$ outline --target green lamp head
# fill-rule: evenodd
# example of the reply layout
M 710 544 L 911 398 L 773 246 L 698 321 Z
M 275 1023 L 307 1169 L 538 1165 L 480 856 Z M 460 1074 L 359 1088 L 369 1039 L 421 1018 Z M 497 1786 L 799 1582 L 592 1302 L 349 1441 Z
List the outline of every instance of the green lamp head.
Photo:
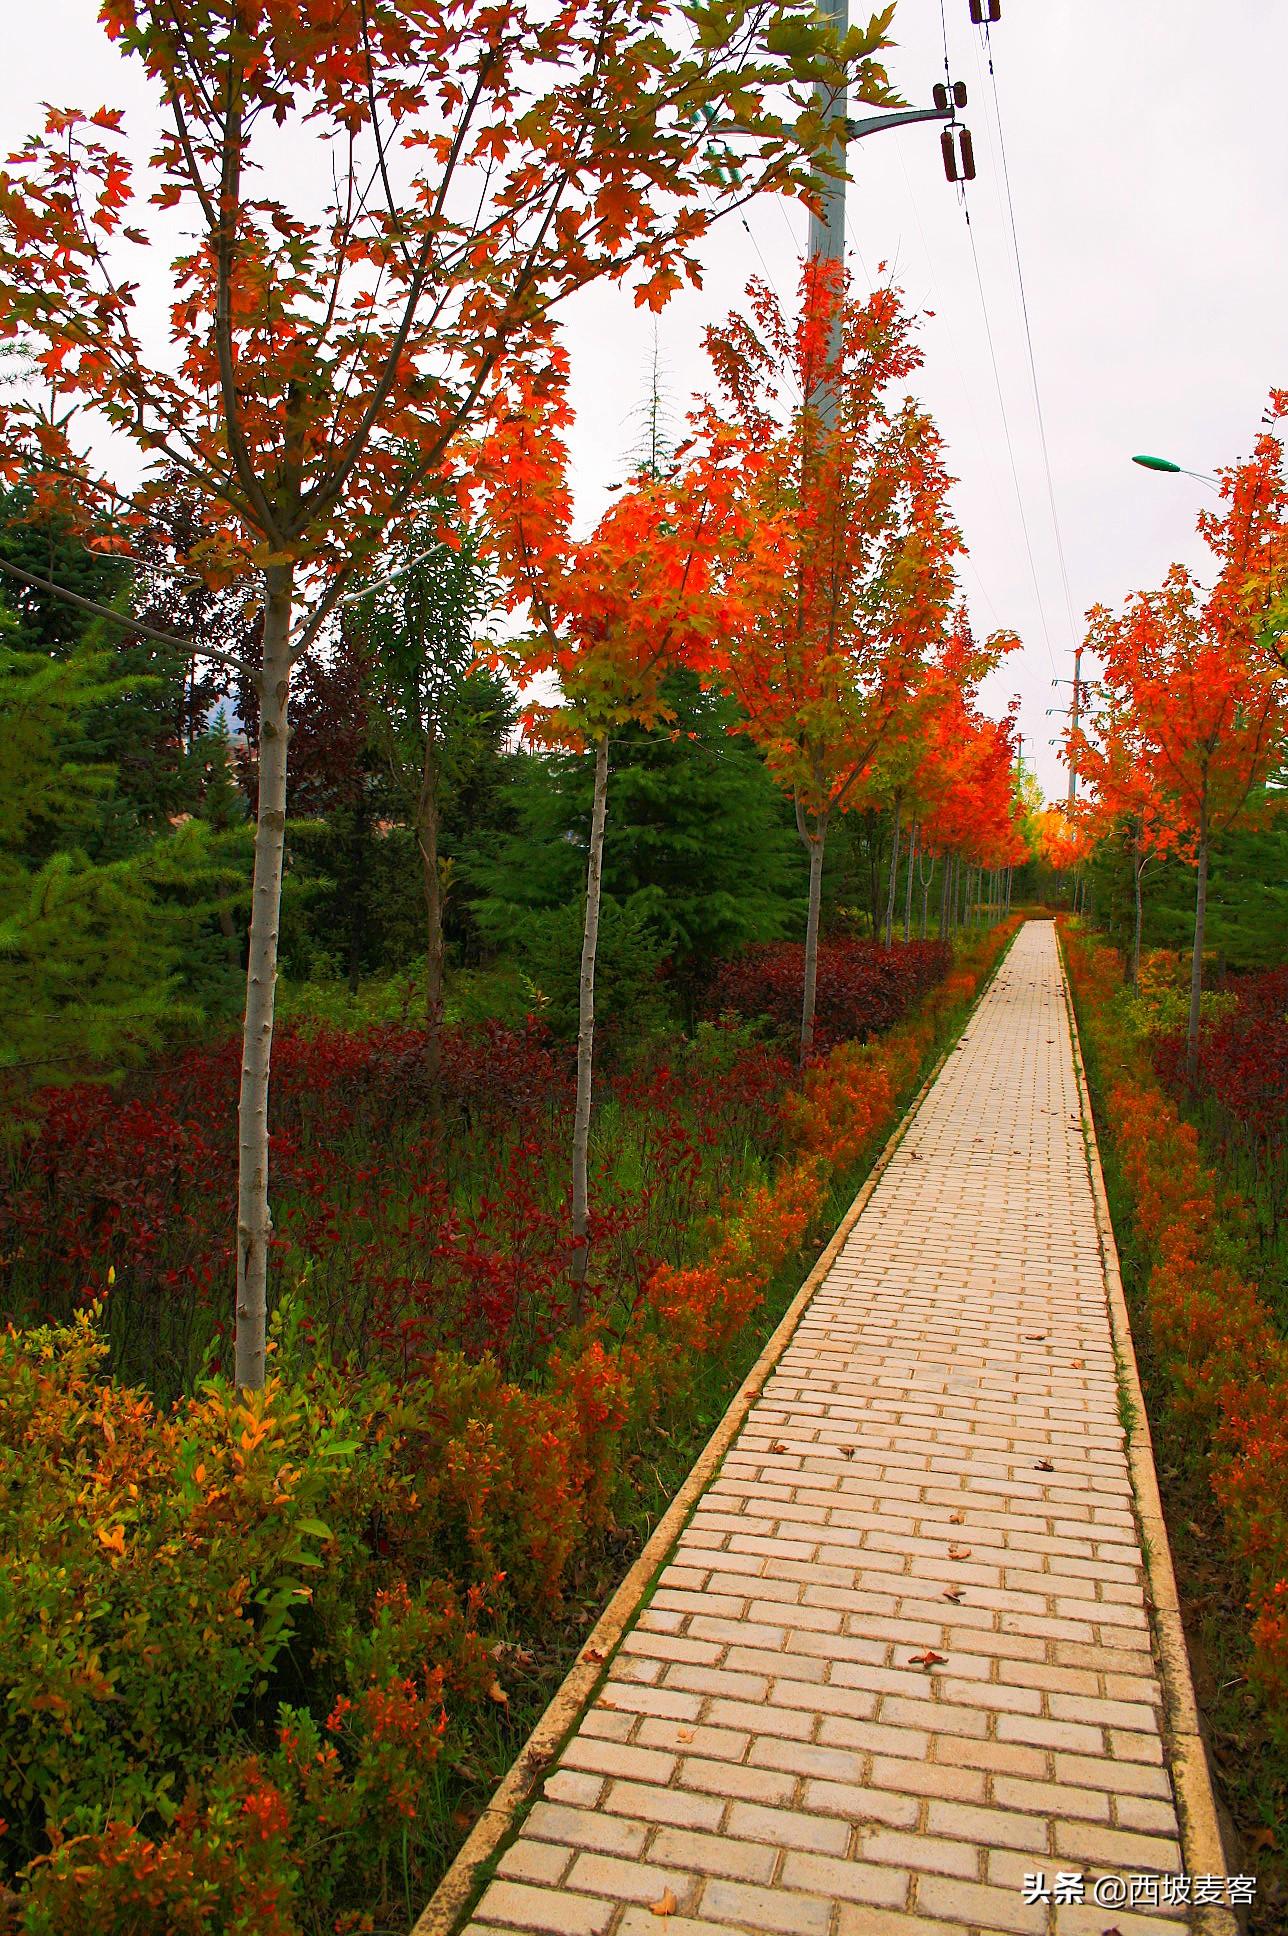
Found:
M 1148 469 L 1159 472 L 1180 473 L 1182 467 L 1170 460 L 1160 457 L 1146 454 L 1133 456 L 1132 462 Z

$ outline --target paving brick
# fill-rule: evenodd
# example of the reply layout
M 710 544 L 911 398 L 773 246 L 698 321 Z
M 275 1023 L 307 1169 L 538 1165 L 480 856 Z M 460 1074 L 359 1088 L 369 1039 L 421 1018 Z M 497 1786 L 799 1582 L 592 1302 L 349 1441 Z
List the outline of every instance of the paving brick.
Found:
M 572 1849 L 536 1841 L 526 1837 L 505 1851 L 497 1865 L 497 1873 L 505 1879 L 540 1885 L 557 1885 L 563 1878 L 573 1860 Z
M 873 1822 L 906 1829 L 915 1829 L 920 1811 L 918 1798 L 891 1794 L 868 1786 L 811 1779 L 805 1782 L 802 1806 L 814 1812 L 836 1814 L 853 1823 Z
M 497 1924 L 526 1932 L 539 1932 L 542 1936 L 605 1936 L 616 1912 L 616 1903 L 573 1894 L 563 1890 L 547 1889 L 507 1880 L 492 1882 L 482 1898 L 475 1913 L 477 1920 L 489 1928 Z
M 977 1927 L 989 1933 L 1018 1931 L 1021 1936 L 1043 1936 L 1047 1926 L 1046 1909 L 1040 1905 L 1026 1905 L 1020 1893 L 954 1878 L 926 1874 L 918 1880 L 917 1906 L 928 1914 L 954 1923 L 958 1927 Z
M 685 1758 L 680 1767 L 678 1782 L 681 1787 L 712 1795 L 782 1804 L 790 1799 L 796 1785 L 792 1775 L 763 1768 L 732 1764 L 691 1756 Z
M 683 1897 L 685 1879 L 662 1869 L 651 1862 L 627 1862 L 615 1857 L 583 1852 L 577 1857 L 569 1873 L 567 1886 L 617 1900 L 649 1903 L 659 1900 L 667 1887 L 679 1898 Z
M 777 1845 L 733 1840 L 727 1835 L 704 1834 L 688 1828 L 668 1827 L 658 1831 L 650 1848 L 650 1860 L 659 1867 L 700 1875 L 712 1875 L 764 1885 L 770 1881 L 778 1861 Z
M 659 1751 L 598 1741 L 579 1734 L 568 1745 L 564 1752 L 564 1765 L 579 1770 L 664 1784 L 669 1781 L 677 1765 L 677 1756 Z
M 611 1784 L 602 1803 L 602 1808 L 638 1821 L 714 1831 L 720 1827 L 726 1804 L 721 1798 L 700 1795 L 677 1789 L 627 1781 L 618 1781 Z
M 636 1859 L 642 1854 L 649 1830 L 636 1823 L 601 1814 L 542 1801 L 534 1805 L 526 1821 L 524 1842 L 531 1838 L 543 1843 L 555 1843 L 612 1854 L 629 1859 Z
M 783 1887 L 815 1892 L 837 1902 L 857 1902 L 900 1910 L 908 1900 L 910 1871 L 862 1860 L 846 1860 L 828 1856 L 789 1851 L 784 1860 L 780 1881 Z
M 832 1917 L 832 1904 L 829 1898 L 776 1888 L 762 1888 L 714 1879 L 704 1889 L 701 1901 L 701 1911 L 704 1918 L 717 1923 L 734 1923 L 761 1932 L 775 1932 L 777 1936 L 828 1936 Z

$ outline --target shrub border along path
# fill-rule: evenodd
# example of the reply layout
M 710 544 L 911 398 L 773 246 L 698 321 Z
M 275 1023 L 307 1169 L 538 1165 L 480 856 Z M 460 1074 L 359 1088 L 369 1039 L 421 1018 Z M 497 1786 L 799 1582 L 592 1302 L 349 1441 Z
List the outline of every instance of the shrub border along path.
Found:
M 1228 1864 L 1217 1811 L 1213 1780 L 1203 1740 L 1180 1609 L 1180 1602 L 1160 1496 L 1147 1413 L 1132 1338 L 1117 1249 L 1094 1125 L 1092 1105 L 1068 970 L 1061 937 L 1060 960 L 1063 996 L 1070 1030 L 1091 1185 L 1105 1277 L 1119 1388 L 1127 1415 L 1127 1456 L 1148 1581 L 1155 1658 L 1165 1698 L 1164 1736 L 1187 1868 L 1190 1873 L 1224 1873 Z M 1233 1936 L 1240 1926 L 1233 1912 L 1210 1907 L 1193 1925 L 1204 1936 Z
M 705 1490 L 786 1349 L 810 1301 L 828 1273 L 948 1059 L 1014 944 L 1013 935 L 982 977 L 972 999 L 877 1157 L 852 1203 L 793 1298 L 686 1478 L 593 1628 L 574 1663 L 436 1889 L 409 1936 L 451 1936 L 491 1875 L 491 1864 L 518 1825 L 533 1797 L 533 1788 L 573 1732 L 607 1674 L 613 1651 L 647 1601 Z

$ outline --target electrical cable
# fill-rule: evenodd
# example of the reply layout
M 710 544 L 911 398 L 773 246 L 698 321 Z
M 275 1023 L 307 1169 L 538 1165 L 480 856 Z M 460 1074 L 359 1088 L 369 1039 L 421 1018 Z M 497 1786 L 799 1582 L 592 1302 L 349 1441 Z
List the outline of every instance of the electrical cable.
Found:
M 963 207 L 994 379 L 1018 510 L 1046 649 L 1054 673 L 1057 669 L 1028 526 L 1018 474 L 1013 441 L 1000 378 L 1000 372 L 973 229 L 968 210 Z
M 984 437 L 979 409 L 976 404 L 975 393 L 968 379 L 957 336 L 951 321 L 952 304 L 942 304 L 934 294 L 936 286 L 932 254 L 921 217 L 919 205 L 901 147 L 896 150 L 908 200 L 911 207 L 926 263 L 937 318 L 941 319 L 946 329 L 975 431 L 989 474 L 990 487 L 997 494 L 998 484 L 991 450 Z M 1002 621 L 984 583 L 973 556 L 969 550 L 965 554 L 966 561 L 997 629 L 1002 629 Z
M 1077 638 L 1078 627 L 1074 612 L 1061 524 L 1055 492 L 1035 357 L 1010 179 L 997 84 L 991 48 L 991 37 L 986 24 L 985 37 L 988 50 L 988 65 L 1011 237 L 1038 429 L 1048 497 L 1071 636 Z

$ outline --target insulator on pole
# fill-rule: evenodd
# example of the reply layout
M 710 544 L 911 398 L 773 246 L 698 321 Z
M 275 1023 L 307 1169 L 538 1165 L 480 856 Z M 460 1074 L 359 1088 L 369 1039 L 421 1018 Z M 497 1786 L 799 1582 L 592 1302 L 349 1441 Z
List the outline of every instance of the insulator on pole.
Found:
M 955 124 L 941 133 L 941 147 L 946 175 L 949 183 L 968 182 L 976 178 L 972 139 L 968 129 Z
M 932 98 L 934 107 L 939 110 L 946 110 L 948 106 L 948 90 L 944 83 L 935 83 L 932 90 Z
M 977 25 L 990 24 L 1000 19 L 1000 0 L 969 0 L 970 16 L 972 23 Z
M 964 107 L 967 103 L 967 90 L 965 84 L 959 81 L 953 83 L 952 90 L 953 103 L 957 107 Z

